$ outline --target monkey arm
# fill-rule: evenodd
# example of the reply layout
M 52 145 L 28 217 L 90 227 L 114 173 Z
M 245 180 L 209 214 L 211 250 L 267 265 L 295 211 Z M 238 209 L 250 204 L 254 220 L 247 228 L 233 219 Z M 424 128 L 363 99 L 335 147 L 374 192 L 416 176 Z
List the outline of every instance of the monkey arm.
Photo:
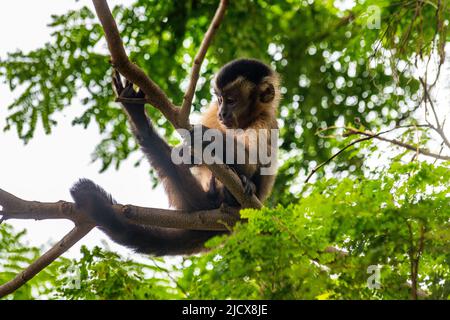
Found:
M 171 205 L 178 209 L 196 210 L 203 209 L 210 209 L 214 207 L 213 203 L 209 199 L 198 181 L 192 173 L 188 165 L 182 164 L 175 164 L 171 158 L 171 148 L 155 131 L 148 120 L 144 122 L 141 117 L 136 120 L 130 115 L 130 122 L 132 122 L 133 132 L 142 150 L 159 177 L 168 193 L 169 201 Z M 145 120 L 147 118 L 144 113 Z
M 165 140 L 158 135 L 146 114 L 144 104 L 138 104 L 122 103 L 123 107 L 127 114 L 134 135 L 137 141 L 148 160 L 162 182 L 167 192 L 171 206 L 180 209 L 192 210 L 209 209 L 216 207 L 207 195 L 187 164 L 176 164 L 172 161 L 171 154 L 172 148 L 167 144 Z M 143 98 L 144 94 L 140 91 L 135 91 L 132 84 L 128 81 L 124 88 L 117 72 L 114 79 L 114 83 L 116 90 L 120 97 L 125 98 Z

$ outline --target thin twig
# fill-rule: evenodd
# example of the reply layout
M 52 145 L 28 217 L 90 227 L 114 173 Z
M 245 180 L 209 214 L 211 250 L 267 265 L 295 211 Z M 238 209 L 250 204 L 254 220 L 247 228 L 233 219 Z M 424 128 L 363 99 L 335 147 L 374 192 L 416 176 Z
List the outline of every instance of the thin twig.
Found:
M 179 123 L 183 124 L 183 126 L 189 125 L 189 115 L 191 110 L 191 106 L 196 87 L 199 77 L 199 72 L 207 51 L 214 36 L 216 32 L 220 25 L 225 13 L 228 2 L 227 0 L 221 0 L 213 19 L 205 35 L 198 51 L 194 59 L 194 62 L 192 67 L 190 79 L 188 87 L 184 96 L 182 105 L 179 114 Z
M 444 128 L 444 121 L 442 124 L 439 122 L 439 118 L 437 114 L 436 109 L 425 80 L 424 80 L 420 77 L 419 79 L 422 85 L 424 91 L 425 105 L 427 100 L 429 103 L 435 119 L 436 125 L 429 123 L 430 128 L 432 129 L 440 135 L 445 145 L 449 148 L 450 148 L 450 141 L 445 134 L 444 131 L 443 126 Z
M 373 138 L 371 137 L 364 137 L 366 138 L 362 138 L 355 140 L 351 143 L 344 147 L 334 154 L 328 159 L 317 166 L 312 170 L 305 180 L 305 183 L 309 183 L 308 182 L 313 175 L 321 168 L 327 164 L 332 160 L 335 158 L 344 151 L 354 145 L 360 142 L 362 142 Z
M 437 128 L 440 128 L 440 125 L 439 118 L 435 109 L 434 104 L 430 95 L 428 91 L 428 88 L 426 83 L 421 76 L 419 79 L 421 83 L 424 90 L 425 97 L 430 103 L 431 108 L 435 119 Z
M 442 155 L 431 152 L 426 149 L 422 148 L 417 148 L 417 147 L 410 144 L 408 144 L 398 140 L 385 138 L 380 136 L 380 134 L 375 134 L 370 132 L 364 131 L 354 130 L 350 131 L 354 134 L 364 135 L 365 136 L 373 138 L 393 144 L 415 152 L 417 152 L 423 155 L 432 157 L 441 160 L 446 160 L 446 161 L 450 160 L 450 156 Z
M 381 137 L 382 134 L 385 134 L 400 128 L 415 127 L 427 127 L 432 128 L 431 125 L 427 125 L 423 125 L 401 126 L 377 133 L 373 133 L 366 131 L 362 131 L 349 127 L 338 127 L 334 126 L 325 128 L 318 131 L 320 133 L 328 130 L 342 128 L 347 130 L 344 134 L 344 136 L 348 136 L 357 134 L 366 136 L 365 138 L 361 138 L 354 141 L 349 144 L 334 154 L 328 159 L 315 167 L 309 174 L 305 180 L 306 184 L 314 174 L 321 168 L 327 164 L 348 148 L 360 142 L 372 139 L 376 139 L 387 142 L 424 155 L 432 157 L 436 159 L 443 160 L 450 160 L 450 156 L 439 154 L 434 153 L 422 148 L 408 144 L 398 140 Z

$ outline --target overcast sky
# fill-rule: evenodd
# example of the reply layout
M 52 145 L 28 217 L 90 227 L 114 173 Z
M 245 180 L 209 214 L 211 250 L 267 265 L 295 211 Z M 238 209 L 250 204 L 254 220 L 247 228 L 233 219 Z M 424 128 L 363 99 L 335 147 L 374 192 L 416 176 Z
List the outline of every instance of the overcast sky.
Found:
M 59 123 L 50 136 L 44 134 L 40 126 L 30 144 L 25 145 L 18 139 L 15 131 L 2 132 L 8 112 L 6 108 L 13 100 L 14 95 L 5 84 L 0 84 L 0 188 L 25 199 L 51 202 L 61 200 L 71 201 L 69 190 L 72 184 L 81 177 L 89 178 L 101 185 L 120 202 L 153 207 L 167 207 L 167 198 L 160 188 L 152 191 L 148 171 L 149 166 L 144 161 L 139 168 L 133 167 L 133 158 L 125 162 L 118 171 L 111 169 L 102 174 L 98 173 L 100 163 L 92 164 L 90 155 L 101 138 L 94 123 L 86 130 L 80 126 L 72 127 L 70 123 L 74 115 L 80 115 L 84 109 L 80 104 L 74 102 L 72 106 L 56 117 Z M 19 49 L 26 51 L 39 47 L 50 39 L 50 29 L 46 26 L 50 21 L 51 14 L 60 14 L 87 5 L 92 8 L 92 1 L 58 0 L 16 0 L 2 2 L 0 13 L 0 57 L 5 59 L 6 53 Z M 38 246 L 59 240 L 72 227 L 72 223 L 59 220 L 47 221 L 9 220 L 19 230 L 26 227 L 30 244 Z M 66 256 L 76 255 L 80 245 L 84 244 L 90 247 L 101 244 L 101 239 L 108 239 L 100 231 L 95 230 L 73 247 Z M 131 251 L 121 248 L 109 241 L 108 242 L 112 249 L 127 253 Z M 119 2 L 126 4 L 132 1 L 107 1 L 112 5 Z

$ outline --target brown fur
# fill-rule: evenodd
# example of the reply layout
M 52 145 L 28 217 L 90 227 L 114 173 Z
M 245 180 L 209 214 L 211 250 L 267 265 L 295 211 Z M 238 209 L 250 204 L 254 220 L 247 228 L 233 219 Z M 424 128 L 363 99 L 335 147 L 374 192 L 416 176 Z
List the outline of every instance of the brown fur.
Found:
M 274 72 L 271 76 L 265 77 L 259 86 L 252 83 L 241 77 L 228 84 L 223 88 L 215 87 L 216 94 L 225 94 L 240 91 L 241 97 L 247 104 L 241 105 L 233 111 L 233 129 L 244 129 L 244 134 L 235 137 L 238 142 L 243 143 L 247 151 L 250 146 L 257 144 L 254 137 L 248 134 L 251 130 L 268 129 L 278 129 L 276 118 L 277 110 L 280 99 L 280 82 L 278 74 Z M 241 166 L 238 171 L 244 174 L 255 182 L 256 190 L 256 194 L 262 202 L 270 195 L 275 179 L 274 175 L 265 176 L 259 174 L 259 165 L 249 165 Z M 212 102 L 201 118 L 201 124 L 208 128 L 218 129 L 225 133 L 227 127 L 219 120 L 218 113 L 220 109 L 218 102 Z M 192 169 L 194 174 L 200 182 L 203 188 L 208 191 L 211 187 L 212 172 L 204 165 Z M 273 93 L 266 102 L 262 102 L 258 97 L 260 93 L 266 91 L 269 85 L 273 85 Z M 216 188 L 220 191 L 224 186 L 216 179 Z M 253 94 L 257 95 L 256 101 L 250 103 L 249 97 Z M 270 136 L 267 136 L 267 141 L 270 151 Z

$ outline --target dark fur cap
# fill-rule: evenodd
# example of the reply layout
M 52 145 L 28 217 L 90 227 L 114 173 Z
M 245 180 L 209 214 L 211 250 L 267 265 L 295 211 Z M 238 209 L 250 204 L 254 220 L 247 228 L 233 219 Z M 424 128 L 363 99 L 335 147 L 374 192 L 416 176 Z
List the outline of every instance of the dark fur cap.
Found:
M 230 62 L 223 66 L 217 75 L 215 80 L 217 88 L 222 88 L 236 79 L 240 76 L 244 76 L 243 77 L 257 85 L 260 83 L 263 78 L 269 76 L 273 74 L 273 70 L 269 66 L 262 62 L 258 60 L 254 59 L 238 59 Z

